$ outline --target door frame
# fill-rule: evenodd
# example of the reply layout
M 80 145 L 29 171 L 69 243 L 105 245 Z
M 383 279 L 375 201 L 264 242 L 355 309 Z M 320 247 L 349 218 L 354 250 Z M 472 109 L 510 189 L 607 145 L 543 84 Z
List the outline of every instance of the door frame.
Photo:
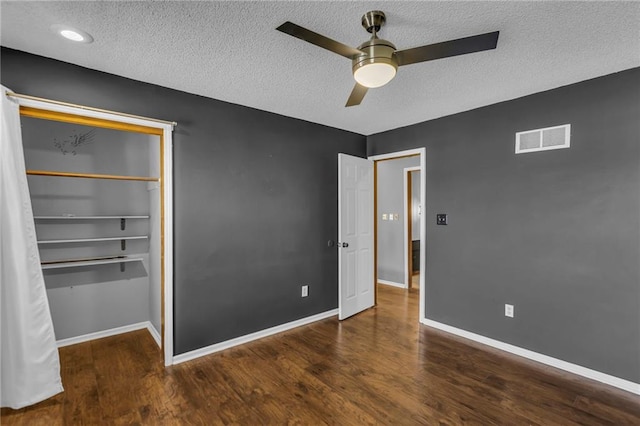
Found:
M 423 213 L 420 218 L 420 265 L 419 308 L 419 322 L 423 322 L 426 317 L 426 310 L 425 306 L 426 294 L 426 278 L 424 273 L 426 266 L 426 216 L 425 212 L 426 200 L 426 147 L 369 156 L 368 159 L 374 161 L 374 189 L 377 189 L 377 161 L 396 159 L 406 157 L 419 155 L 421 172 L 420 181 L 421 185 L 420 192 L 420 202 L 423 207 Z M 377 225 L 377 194 L 374 194 L 374 256 L 374 279 L 376 280 L 375 287 L 377 290 Z M 409 250 L 407 244 L 405 244 L 405 250 Z
M 24 107 L 47 112 L 59 113 L 86 119 L 88 123 L 100 122 L 108 123 L 100 127 L 119 129 L 124 128 L 134 132 L 154 134 L 160 137 L 160 178 L 161 195 L 160 199 L 161 267 L 161 299 L 160 303 L 161 325 L 160 338 L 165 366 L 173 365 L 173 338 L 173 198 L 172 143 L 173 123 L 142 117 L 86 107 L 38 98 L 17 98 L 22 111 Z
M 413 207 L 411 173 L 416 171 L 421 172 L 421 166 L 405 167 L 403 171 L 404 185 L 404 208 L 405 212 L 404 219 L 404 247 L 405 281 L 407 289 L 411 287 L 413 273 L 412 269 L 412 238 L 413 232 L 412 228 L 413 218 Z

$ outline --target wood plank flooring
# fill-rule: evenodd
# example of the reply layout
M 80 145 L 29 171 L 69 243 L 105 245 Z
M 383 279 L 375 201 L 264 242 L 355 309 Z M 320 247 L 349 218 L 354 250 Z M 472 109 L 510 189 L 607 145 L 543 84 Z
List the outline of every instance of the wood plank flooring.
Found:
M 267 424 L 342 425 L 380 424 L 407 425 L 452 425 L 465 424 L 488 425 L 640 425 L 640 398 L 635 395 L 419 325 L 417 291 L 378 286 L 378 306 L 341 323 L 332 318 L 166 369 L 162 366 L 161 353 L 145 330 L 60 348 L 64 393 L 31 407 L 21 410 L 2 409 L 1 424 L 6 425 L 146 424 L 157 425 L 190 424 L 199 425 L 224 424 L 257 425 Z

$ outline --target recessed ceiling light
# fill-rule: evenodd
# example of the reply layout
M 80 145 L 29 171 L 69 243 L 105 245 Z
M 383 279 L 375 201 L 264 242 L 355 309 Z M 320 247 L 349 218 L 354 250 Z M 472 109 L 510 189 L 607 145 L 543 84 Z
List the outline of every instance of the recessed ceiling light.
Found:
M 63 30 L 59 32 L 62 36 L 70 40 L 79 42 L 84 41 L 84 37 L 79 33 L 75 31 L 71 30 Z
M 51 30 L 55 33 L 69 40 L 80 43 L 92 43 L 94 39 L 91 35 L 84 31 L 65 25 L 61 25 L 57 24 L 51 26 Z

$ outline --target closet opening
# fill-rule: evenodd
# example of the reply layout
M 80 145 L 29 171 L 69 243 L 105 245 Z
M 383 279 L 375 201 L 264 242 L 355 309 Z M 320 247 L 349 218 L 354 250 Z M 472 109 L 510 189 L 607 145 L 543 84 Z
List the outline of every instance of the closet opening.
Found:
M 171 302 L 172 294 L 171 218 L 165 217 L 171 197 L 169 161 L 172 126 L 149 122 L 131 116 L 127 118 L 106 112 L 94 113 L 67 107 L 48 109 L 50 105 L 26 106 L 22 102 L 20 107 L 23 146 L 41 263 L 58 347 L 139 329 L 146 328 L 162 350 L 166 366 L 171 364 L 173 355 Z

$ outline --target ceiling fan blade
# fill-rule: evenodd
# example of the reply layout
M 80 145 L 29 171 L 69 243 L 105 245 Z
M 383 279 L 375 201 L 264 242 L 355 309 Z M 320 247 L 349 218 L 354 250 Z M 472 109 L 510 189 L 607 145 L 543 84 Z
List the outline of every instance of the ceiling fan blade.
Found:
M 346 103 L 345 107 L 356 106 L 360 104 L 367 92 L 368 88 L 357 83 L 356 83 Z
M 394 54 L 399 66 L 407 65 L 416 63 L 482 51 L 496 48 L 499 31 L 457 39 L 428 45 L 394 52 Z
M 359 50 L 314 32 L 288 21 L 276 28 L 276 29 L 282 32 L 303 40 L 320 47 L 350 59 L 352 59 L 353 56 L 364 53 Z

